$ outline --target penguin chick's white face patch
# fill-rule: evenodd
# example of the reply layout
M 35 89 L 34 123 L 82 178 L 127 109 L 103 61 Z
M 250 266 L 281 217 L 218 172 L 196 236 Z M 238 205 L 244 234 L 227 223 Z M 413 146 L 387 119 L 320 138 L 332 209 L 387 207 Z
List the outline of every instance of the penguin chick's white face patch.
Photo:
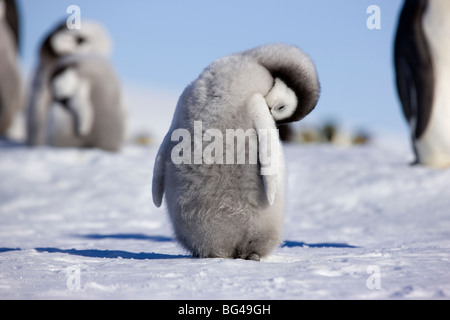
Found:
M 293 90 L 288 87 L 282 80 L 276 78 L 275 83 L 273 87 L 266 96 L 265 99 L 272 115 L 275 120 L 278 121 L 286 119 L 293 115 L 297 107 L 298 100 Z

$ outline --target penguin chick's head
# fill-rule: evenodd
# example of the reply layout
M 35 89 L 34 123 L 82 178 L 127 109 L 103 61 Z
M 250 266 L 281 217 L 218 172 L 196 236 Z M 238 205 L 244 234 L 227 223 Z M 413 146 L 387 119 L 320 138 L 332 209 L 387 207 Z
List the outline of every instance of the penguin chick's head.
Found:
M 51 57 L 56 58 L 67 55 L 76 54 L 97 54 L 103 56 L 107 56 L 111 53 L 112 44 L 109 36 L 104 27 L 97 23 L 92 21 L 83 21 L 80 29 L 69 29 L 65 20 L 64 22 L 54 29 L 46 39 L 42 45 L 41 54 L 41 58 Z
M 81 29 L 72 29 L 64 28 L 52 36 L 51 41 L 51 46 L 57 55 L 61 55 L 79 53 L 94 53 L 106 56 L 110 53 L 111 47 L 111 43 L 108 35 L 105 29 L 97 23 L 89 21 L 83 21 Z
M 266 101 L 271 109 L 271 113 L 278 124 L 284 124 L 301 120 L 311 112 L 315 107 L 318 101 L 320 94 L 320 85 L 317 71 L 313 62 L 310 57 L 297 47 L 283 44 L 268 44 L 243 52 L 244 56 L 249 56 L 257 61 L 261 65 L 266 68 L 274 79 L 274 85 L 270 92 L 266 95 Z
M 265 98 L 268 106 L 273 117 L 277 122 L 282 121 L 288 119 L 295 113 L 297 106 L 298 101 L 295 92 L 286 85 L 283 81 L 276 77 L 274 85 Z

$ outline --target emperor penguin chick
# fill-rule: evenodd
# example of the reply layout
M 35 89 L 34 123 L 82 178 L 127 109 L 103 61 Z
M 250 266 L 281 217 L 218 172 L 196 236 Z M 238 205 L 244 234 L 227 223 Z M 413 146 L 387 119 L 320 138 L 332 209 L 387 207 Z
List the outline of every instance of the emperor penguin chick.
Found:
M 40 63 L 35 76 L 28 114 L 28 144 L 33 145 L 40 145 L 45 144 L 57 147 L 91 147 L 114 151 L 120 149 L 125 133 L 125 113 L 119 80 L 108 58 L 111 48 L 111 42 L 105 29 L 99 24 L 89 21 L 83 21 L 81 29 L 68 29 L 65 22 L 53 30 L 43 42 L 40 54 Z
M 19 18 L 15 1 L 13 0 L 0 0 L 0 136 L 7 136 L 15 117 L 22 109 L 22 96 L 23 90 L 22 81 L 18 64 L 19 32 Z
M 171 126 L 161 146 L 155 161 L 152 190 L 154 204 L 159 207 L 165 194 L 167 207 L 177 240 L 196 257 L 213 258 L 237 258 L 257 260 L 269 254 L 281 241 L 284 205 L 284 168 L 283 157 L 276 124 L 299 120 L 313 110 L 319 97 L 319 83 L 315 67 L 309 57 L 297 47 L 280 44 L 271 44 L 222 58 L 211 64 L 183 92 L 178 102 Z M 203 143 L 215 140 L 209 144 Z

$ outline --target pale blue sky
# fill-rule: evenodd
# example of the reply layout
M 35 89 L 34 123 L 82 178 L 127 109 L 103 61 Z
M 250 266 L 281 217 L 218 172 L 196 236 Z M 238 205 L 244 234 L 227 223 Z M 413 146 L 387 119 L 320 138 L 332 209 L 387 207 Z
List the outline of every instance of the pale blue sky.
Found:
M 335 118 L 362 127 L 374 126 L 404 134 L 406 128 L 395 89 L 394 81 L 392 48 L 397 19 L 403 0 L 214 0 L 169 0 L 165 1 L 143 0 L 19 0 L 23 20 L 22 60 L 25 67 L 35 67 L 37 49 L 42 38 L 54 24 L 68 17 L 66 10 L 69 5 L 76 4 L 81 8 L 82 18 L 99 20 L 108 28 L 114 41 L 113 63 L 124 82 L 171 90 L 180 93 L 189 82 L 196 78 L 203 68 L 219 57 L 269 42 L 282 42 L 299 46 L 313 58 L 317 66 L 322 86 L 322 96 L 316 109 L 312 115 L 317 119 Z M 369 30 L 366 26 L 368 5 L 378 5 L 381 10 L 381 30 Z

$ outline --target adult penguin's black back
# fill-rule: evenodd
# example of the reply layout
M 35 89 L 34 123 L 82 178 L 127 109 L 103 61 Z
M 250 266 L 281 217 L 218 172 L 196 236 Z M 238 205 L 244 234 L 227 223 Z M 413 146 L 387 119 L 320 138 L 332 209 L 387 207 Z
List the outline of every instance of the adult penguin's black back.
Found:
M 424 132 L 430 117 L 433 95 L 434 82 L 433 69 L 429 47 L 424 32 L 422 24 L 424 12 L 429 0 L 406 0 L 400 16 L 395 43 L 395 57 L 396 77 L 398 93 L 402 104 L 404 114 L 411 128 L 411 132 L 413 140 L 420 138 Z
M 450 23 L 446 22 L 450 19 L 450 0 L 405 0 L 399 20 L 395 43 L 395 64 L 397 88 L 403 111 L 411 130 L 411 135 L 416 158 L 416 162 L 434 167 L 442 167 L 450 165 L 450 103 L 446 102 L 449 90 L 450 78 L 450 59 L 444 58 L 450 54 Z

